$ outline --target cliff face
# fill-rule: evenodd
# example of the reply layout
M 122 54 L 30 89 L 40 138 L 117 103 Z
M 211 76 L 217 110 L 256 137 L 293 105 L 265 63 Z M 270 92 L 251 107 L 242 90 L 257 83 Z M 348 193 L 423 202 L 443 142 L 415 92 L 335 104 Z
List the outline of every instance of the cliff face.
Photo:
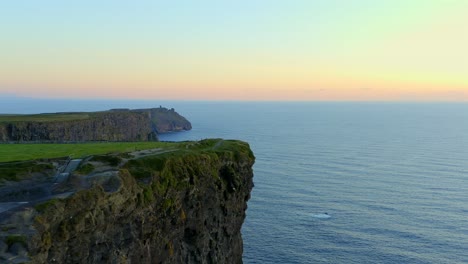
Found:
M 173 109 L 168 109 L 160 107 L 161 108 L 155 108 L 143 110 L 141 111 L 146 111 L 149 113 L 153 126 L 157 133 L 163 133 L 179 131 L 186 130 L 191 130 L 192 128 L 191 123 L 184 117 L 180 115 Z
M 94 183 L 92 188 L 79 191 L 65 199 L 54 199 L 35 207 L 39 212 L 34 215 L 34 227 L 37 232 L 28 239 L 27 247 L 32 263 L 241 263 L 243 247 L 240 230 L 245 217 L 245 212 L 252 187 L 254 157 L 248 145 L 240 141 L 206 140 L 199 142 L 183 143 L 177 149 L 132 159 L 120 166 L 116 175 Z
M 173 109 L 169 110 L 165 108 L 154 108 L 150 109 L 131 110 L 125 109 L 100 112 L 82 113 L 68 113 L 48 114 L 25 116 L 8 116 L 0 117 L 0 142 L 75 142 L 98 141 L 157 141 L 157 133 L 185 130 L 191 129 L 191 124 L 183 117 L 176 113 Z
M 72 142 L 97 141 L 144 141 L 157 139 L 156 134 L 152 131 L 148 116 L 143 113 L 117 112 L 102 112 L 85 119 L 57 121 L 23 121 L 7 123 L 0 126 L 0 138 L 4 141 L 24 142 L 33 141 Z

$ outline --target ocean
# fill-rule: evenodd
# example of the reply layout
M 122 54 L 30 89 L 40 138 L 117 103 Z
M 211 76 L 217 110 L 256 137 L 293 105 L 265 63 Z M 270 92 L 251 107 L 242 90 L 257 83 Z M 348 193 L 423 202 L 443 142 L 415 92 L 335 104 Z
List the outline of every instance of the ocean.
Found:
M 23 99 L 16 101 L 0 104 L 0 113 L 18 113 L 104 110 L 109 108 L 172 107 L 192 122 L 192 131 L 160 135 L 161 140 L 175 141 L 211 138 L 239 139 L 249 142 L 256 156 L 254 187 L 242 231 L 244 242 L 244 263 L 468 263 L 468 104 L 456 103 L 381 103 L 263 102 L 117 101 L 42 101 Z

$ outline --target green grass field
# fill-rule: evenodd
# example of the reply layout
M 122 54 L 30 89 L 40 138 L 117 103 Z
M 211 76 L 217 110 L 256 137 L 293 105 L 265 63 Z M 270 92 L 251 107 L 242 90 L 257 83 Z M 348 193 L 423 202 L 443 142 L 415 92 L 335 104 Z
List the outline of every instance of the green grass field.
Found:
M 0 122 L 17 122 L 32 121 L 41 122 L 60 121 L 64 121 L 79 120 L 88 119 L 90 116 L 86 113 L 53 113 L 51 114 L 42 114 L 24 115 L 2 114 L 0 114 Z
M 70 156 L 73 158 L 78 158 L 90 155 L 104 154 L 118 152 L 131 152 L 131 151 L 148 149 L 164 147 L 165 148 L 177 146 L 177 143 L 157 142 L 113 142 L 111 143 L 88 143 L 66 144 L 0 144 L 0 162 L 21 161 L 48 158 L 54 158 Z

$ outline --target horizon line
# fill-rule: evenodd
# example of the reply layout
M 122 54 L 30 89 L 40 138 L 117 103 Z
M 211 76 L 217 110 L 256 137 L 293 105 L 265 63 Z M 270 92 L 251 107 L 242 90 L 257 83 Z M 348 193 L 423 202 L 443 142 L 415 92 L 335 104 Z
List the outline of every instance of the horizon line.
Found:
M 40 100 L 47 100 L 56 101 L 63 100 L 70 101 L 68 100 L 85 101 L 142 101 L 149 102 L 154 101 L 177 102 L 219 102 L 246 103 L 250 102 L 259 103 L 468 103 L 468 100 L 460 99 L 462 100 L 453 100 L 449 99 L 433 100 L 404 99 L 396 100 L 392 99 L 388 100 L 381 99 L 371 100 L 352 100 L 348 99 L 338 100 L 299 100 L 294 99 L 276 100 L 266 99 L 268 100 L 254 99 L 203 99 L 159 98 L 161 99 L 153 98 L 150 99 L 146 98 L 117 98 L 95 97 L 92 98 L 88 97 L 32 97 L 7 94 L 3 96 L 3 99 L 13 99 Z

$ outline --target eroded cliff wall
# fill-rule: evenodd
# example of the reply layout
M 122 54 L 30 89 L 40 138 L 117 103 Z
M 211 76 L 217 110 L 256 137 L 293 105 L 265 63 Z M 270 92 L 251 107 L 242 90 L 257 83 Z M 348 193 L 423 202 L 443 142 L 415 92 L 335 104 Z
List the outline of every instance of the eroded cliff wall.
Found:
M 32 141 L 45 142 L 49 141 L 54 142 L 74 142 L 97 141 L 144 141 L 158 139 L 151 127 L 148 115 L 144 113 L 130 112 L 101 112 L 92 115 L 85 119 L 48 121 L 22 121 L 0 124 L 0 137 L 3 141 L 22 142 L 30 142 Z
M 173 109 L 168 109 L 160 107 L 161 108 L 144 109 L 142 110 L 148 112 L 150 116 L 153 126 L 157 133 L 162 133 L 173 132 L 192 129 L 191 123 L 184 117 L 180 115 Z
M 242 263 L 243 242 L 240 232 L 252 187 L 254 156 L 248 145 L 241 141 L 206 140 L 199 142 L 187 143 L 181 149 L 131 160 L 119 168 L 118 177 L 110 179 L 105 183 L 78 192 L 66 199 L 53 200 L 35 216 L 34 228 L 38 231 L 29 241 L 27 246 L 32 263 Z M 112 191 L 106 191 L 110 185 L 119 187 Z
M 99 112 L 81 113 L 67 113 L 45 114 L 22 116 L 4 115 L 0 117 L 0 142 L 75 142 L 98 141 L 157 141 L 157 134 L 161 133 L 191 129 L 191 123 L 172 109 L 161 108 L 132 110 L 124 109 Z

